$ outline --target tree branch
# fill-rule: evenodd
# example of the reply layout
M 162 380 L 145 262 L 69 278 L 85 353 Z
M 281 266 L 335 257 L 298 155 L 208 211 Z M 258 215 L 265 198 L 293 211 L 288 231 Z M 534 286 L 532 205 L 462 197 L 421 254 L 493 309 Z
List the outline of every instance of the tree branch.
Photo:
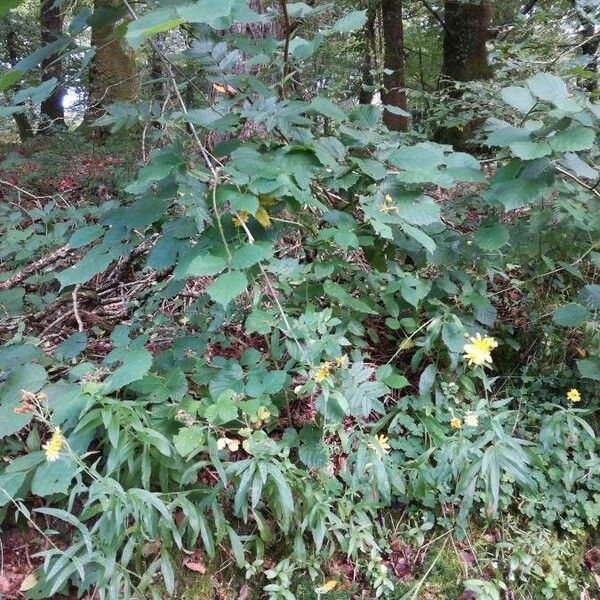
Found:
M 423 5 L 438 22 L 446 32 L 450 35 L 452 34 L 447 25 L 445 21 L 431 6 L 426 0 L 421 0 Z

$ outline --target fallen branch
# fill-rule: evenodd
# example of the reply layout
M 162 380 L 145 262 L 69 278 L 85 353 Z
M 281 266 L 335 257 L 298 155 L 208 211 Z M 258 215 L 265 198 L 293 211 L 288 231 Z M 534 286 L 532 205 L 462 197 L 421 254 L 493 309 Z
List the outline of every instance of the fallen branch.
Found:
M 0 283 L 0 290 L 7 290 L 18 284 L 37 271 L 46 267 L 59 259 L 64 258 L 71 250 L 70 246 L 67 244 L 34 262 L 26 266 L 19 272 L 10 277 L 5 281 Z

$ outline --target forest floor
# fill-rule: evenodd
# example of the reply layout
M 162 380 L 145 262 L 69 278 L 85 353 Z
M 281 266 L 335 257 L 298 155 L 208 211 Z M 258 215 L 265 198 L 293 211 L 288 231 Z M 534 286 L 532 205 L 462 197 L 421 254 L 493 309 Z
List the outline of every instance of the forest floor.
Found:
M 388 566 L 397 584 L 393 598 L 409 600 L 474 600 L 479 597 L 492 600 L 493 596 L 477 596 L 472 592 L 464 592 L 464 580 L 488 580 L 494 571 L 507 573 L 505 600 L 556 598 L 567 600 L 590 600 L 600 597 L 600 535 L 599 531 L 583 532 L 578 536 L 549 532 L 540 539 L 539 532 L 530 532 L 508 514 L 492 527 L 473 530 L 468 538 L 458 541 L 452 532 L 429 530 L 422 539 L 417 535 L 418 519 L 413 513 L 407 522 L 390 513 L 389 517 L 397 532 L 391 539 Z M 25 212 L 44 205 L 49 197 L 60 198 L 66 210 L 108 202 L 118 195 L 134 173 L 136 157 L 133 147 L 113 145 L 109 148 L 97 143 L 89 144 L 75 138 L 58 150 L 55 142 L 39 138 L 29 144 L 0 146 L 0 180 L 6 184 L 5 189 L 20 189 L 20 205 L 15 208 Z M 200 554 L 180 557 L 177 599 L 182 600 L 250 600 L 264 597 L 260 591 L 265 582 L 248 582 L 226 554 L 219 560 L 207 563 Z M 79 307 L 83 317 L 106 333 L 87 349 L 93 359 L 105 356 L 109 349 L 108 335 L 116 323 L 125 318 L 123 292 L 130 299 L 153 283 L 152 279 L 142 280 L 128 288 L 130 264 L 122 260 L 92 281 Z M 0 598 L 11 600 L 23 597 L 29 578 L 40 563 L 34 555 L 43 549 L 43 539 L 32 528 L 11 529 L 13 521 L 10 517 L 3 524 L 0 572 Z M 59 305 L 25 320 L 32 333 L 44 337 L 50 349 L 77 330 L 77 321 L 69 306 Z M 336 582 L 335 589 L 326 596 L 330 600 L 369 598 L 362 581 L 356 578 L 354 566 L 341 557 L 327 558 L 327 568 Z M 292 578 L 292 590 L 298 600 L 309 600 L 320 597 L 309 578 Z M 16 326 L 10 319 L 0 323 L 0 339 L 4 339 Z M 56 259 L 51 268 L 68 265 L 71 259 L 67 252 Z M 553 591 L 566 580 L 572 590 L 565 595 Z M 275 564 L 277 558 L 271 555 L 264 565 Z M 515 563 L 515 548 L 521 553 Z M 142 243 L 139 252 L 148 250 Z M 0 186 L 0 201 L 4 195 Z

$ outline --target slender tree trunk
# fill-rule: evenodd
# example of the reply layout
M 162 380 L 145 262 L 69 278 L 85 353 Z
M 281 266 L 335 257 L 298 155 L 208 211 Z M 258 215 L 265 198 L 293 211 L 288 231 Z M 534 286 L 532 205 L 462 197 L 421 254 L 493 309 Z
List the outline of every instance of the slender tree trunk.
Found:
M 87 122 L 101 116 L 107 106 L 118 101 L 134 101 L 138 94 L 138 78 L 136 74 L 135 56 L 132 50 L 126 47 L 124 43 L 115 35 L 115 27 L 118 20 L 125 15 L 121 0 L 94 0 L 94 9 L 96 18 L 92 25 L 92 45 L 96 50 L 90 69 L 89 88 L 89 105 L 86 117 Z
M 446 27 L 443 46 L 443 61 L 442 74 L 445 78 L 462 82 L 487 79 L 491 77 L 492 71 L 487 59 L 486 43 L 490 37 L 491 15 L 491 7 L 490 0 L 473 0 L 469 2 L 458 0 L 445 0 L 445 15 L 444 19 Z
M 6 26 L 6 48 L 10 64 L 14 66 L 18 62 L 17 41 L 16 33 L 13 26 L 8 17 L 4 19 Z M 26 114 L 22 113 L 13 113 L 13 117 L 16 125 L 20 140 L 23 141 L 33 136 L 33 130 Z
M 371 104 L 373 97 L 373 87 L 375 83 L 372 71 L 374 67 L 375 47 L 375 29 L 376 7 L 373 1 L 369 0 L 367 11 L 367 20 L 364 27 L 363 36 L 364 43 L 361 88 L 359 92 L 359 104 Z
M 64 88 L 62 84 L 63 69 L 60 55 L 54 54 L 43 60 L 41 64 L 41 77 L 42 83 L 54 78 L 58 79 L 58 84 L 48 98 L 41 103 L 42 122 L 38 131 L 47 133 L 57 127 L 65 127 L 63 102 L 64 96 Z M 41 0 L 40 9 L 40 26 L 42 46 L 52 43 L 62 35 L 63 19 L 60 6 L 54 6 L 54 0 Z
M 406 110 L 406 93 L 404 87 L 404 60 L 402 10 L 402 0 L 381 0 L 384 49 L 384 76 L 383 80 L 384 88 L 381 95 L 383 104 L 392 106 L 402 110 Z M 402 130 L 406 128 L 407 118 L 396 114 L 384 109 L 383 120 L 390 130 Z

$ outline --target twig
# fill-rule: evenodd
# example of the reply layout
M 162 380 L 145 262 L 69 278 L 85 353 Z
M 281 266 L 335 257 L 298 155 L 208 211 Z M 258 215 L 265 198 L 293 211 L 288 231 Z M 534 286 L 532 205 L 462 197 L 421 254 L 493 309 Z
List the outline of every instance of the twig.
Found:
M 591 192 L 599 198 L 600 198 L 600 191 L 595 188 L 597 184 L 593 186 L 586 183 L 568 171 L 559 166 L 554 164 L 555 169 L 567 177 L 571 179 L 586 189 Z
M 427 9 L 449 35 L 452 36 L 452 33 L 449 28 L 445 21 L 429 4 L 426 0 L 421 0 L 426 9 Z
M 77 295 L 80 288 L 82 284 L 76 284 L 76 285 L 72 293 L 73 307 L 73 312 L 78 325 L 78 332 L 84 332 L 84 326 L 81 317 L 79 313 L 78 304 L 78 300 Z

